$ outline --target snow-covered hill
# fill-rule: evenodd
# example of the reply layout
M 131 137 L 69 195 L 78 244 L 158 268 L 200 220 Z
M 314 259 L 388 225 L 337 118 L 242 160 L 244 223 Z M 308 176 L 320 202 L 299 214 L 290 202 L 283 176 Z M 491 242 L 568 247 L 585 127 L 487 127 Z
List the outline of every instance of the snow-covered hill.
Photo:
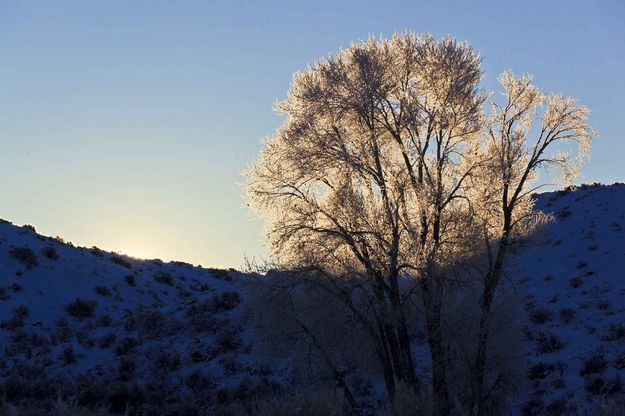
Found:
M 537 201 L 537 208 L 554 215 L 554 220 L 536 242 L 517 258 L 515 270 L 520 289 L 525 295 L 527 318 L 526 332 L 528 364 L 531 392 L 526 405 L 527 412 L 546 412 L 550 414 L 568 414 L 576 406 L 584 407 L 590 401 L 597 403 L 613 400 L 625 392 L 625 387 L 622 383 L 625 379 L 625 184 L 616 184 L 611 186 L 585 186 L 574 191 L 562 191 L 540 194 Z
M 245 319 L 240 319 L 246 302 L 254 296 L 251 276 L 233 271 L 199 268 L 184 263 L 134 259 L 94 248 L 78 248 L 57 239 L 40 236 L 29 226 L 20 227 L 0 221 L 0 387 L 7 400 L 14 402 L 35 397 L 51 397 L 71 391 L 80 404 L 90 405 L 106 397 L 115 412 L 141 401 L 148 414 L 184 414 L 184 406 L 206 409 L 257 390 L 272 391 L 287 378 L 263 359 Z M 525 414 L 569 414 L 575 409 L 617 398 L 624 393 L 625 367 L 625 184 L 606 186 L 585 186 L 576 190 L 539 194 L 536 206 L 555 218 L 527 249 L 518 254 L 514 268 L 515 287 L 524 297 L 527 322 L 525 326 L 528 390 L 518 408 Z M 150 408 L 150 403 L 160 403 L 158 409 Z
M 161 406 L 155 414 L 178 414 L 187 401 L 207 409 L 219 400 L 226 401 L 240 390 L 242 395 L 252 388 L 273 388 L 269 369 L 254 360 L 251 335 L 240 324 L 241 305 L 247 297 L 245 281 L 251 278 L 231 270 L 205 269 L 180 262 L 164 263 L 159 260 L 138 260 L 93 248 L 77 248 L 58 239 L 39 236 L 31 226 L 18 227 L 2 220 L 0 224 L 0 384 L 7 401 L 16 402 L 71 392 L 73 397 L 86 406 L 103 399 L 113 404 L 112 411 L 121 411 L 138 400 L 144 403 L 143 408 L 150 414 L 150 404 L 171 401 L 171 412 Z

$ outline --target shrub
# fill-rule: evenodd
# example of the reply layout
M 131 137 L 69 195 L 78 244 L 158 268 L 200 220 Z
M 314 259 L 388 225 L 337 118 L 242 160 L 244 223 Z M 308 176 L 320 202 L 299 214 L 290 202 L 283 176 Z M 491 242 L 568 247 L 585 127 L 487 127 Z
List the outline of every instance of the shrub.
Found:
M 137 311 L 127 319 L 125 326 L 126 330 L 131 331 L 137 330 L 144 337 L 152 338 L 163 335 L 171 329 L 168 325 L 169 321 L 167 316 L 162 312 L 155 308 L 145 308 Z
M 605 334 L 600 338 L 605 341 L 614 341 L 625 337 L 625 327 L 620 322 L 616 324 L 610 324 L 607 329 Z
M 140 343 L 136 338 L 128 337 L 123 337 L 118 343 L 115 349 L 115 354 L 118 356 L 122 356 L 127 354 L 136 348 Z
M 614 364 L 615 368 L 621 370 L 621 369 L 625 369 L 625 353 L 622 353 L 618 355 L 614 362 Z
M 543 362 L 539 362 L 530 368 L 529 376 L 530 380 L 542 380 L 554 370 L 554 364 L 547 364 Z
M 42 254 L 47 258 L 51 260 L 58 260 L 59 256 L 56 249 L 52 246 L 51 245 L 44 247 L 42 250 Z
M 60 316 L 60 317 L 56 319 L 55 323 L 56 327 L 54 331 L 51 336 L 52 343 L 67 342 L 70 340 L 73 335 L 73 332 L 69 322 L 64 316 Z
M 25 305 L 20 305 L 20 306 L 12 310 L 12 316 L 10 320 L 4 321 L 0 323 L 0 328 L 11 330 L 15 330 L 24 326 L 24 320 L 29 316 L 28 307 Z
M 225 291 L 220 294 L 213 296 L 212 301 L 213 305 L 216 310 L 231 310 L 238 306 L 241 302 L 241 297 L 239 293 L 235 291 Z
M 129 261 L 125 259 L 121 256 L 116 254 L 113 254 L 110 259 L 113 263 L 117 264 L 125 268 L 129 269 L 133 266 L 132 265 Z
M 551 320 L 552 314 L 548 309 L 544 308 L 534 308 L 529 313 L 529 320 L 535 324 L 543 324 Z
M 232 280 L 230 276 L 229 275 L 230 271 L 229 270 L 214 268 L 208 268 L 207 270 L 215 277 L 218 279 L 223 280 L 230 281 Z
M 9 256 L 24 265 L 28 269 L 32 269 L 32 267 L 38 266 L 38 261 L 36 256 L 32 250 L 26 246 L 21 247 L 11 247 L 9 250 Z
M 173 286 L 173 277 L 169 273 L 161 271 L 158 271 L 154 276 L 154 280 L 159 283 L 165 284 L 169 286 Z
M 564 347 L 564 343 L 558 336 L 554 334 L 550 334 L 540 333 L 537 339 L 538 345 L 538 349 L 539 353 L 543 354 L 548 353 L 552 353 L 558 351 Z
M 546 410 L 548 415 L 565 415 L 570 408 L 568 407 L 566 398 L 560 398 L 553 401 L 546 406 Z
M 98 339 L 98 347 L 102 349 L 106 349 L 111 347 L 116 340 L 117 339 L 117 335 L 112 332 L 105 335 L 104 335 Z
M 97 325 L 100 327 L 107 327 L 111 325 L 113 321 L 111 315 L 107 313 L 102 313 L 97 319 Z
M 607 365 L 607 363 L 602 353 L 597 352 L 593 354 L 588 358 L 584 361 L 582 369 L 580 371 L 580 375 L 583 376 L 593 374 L 599 374 L 603 372 Z
M 117 369 L 118 376 L 119 380 L 124 381 L 130 381 L 133 377 L 137 366 L 136 363 L 133 359 L 126 357 L 122 357 L 119 361 Z
M 569 217 L 572 213 L 571 209 L 568 206 L 563 208 L 557 212 L 557 216 L 562 219 L 565 218 Z
M 605 380 L 601 377 L 596 377 L 592 378 L 587 378 L 585 382 L 585 387 L 587 392 L 592 394 L 595 395 L 601 394 L 602 391 L 605 385 Z
M 575 317 L 575 310 L 570 308 L 564 308 L 560 310 L 560 317 L 563 322 L 567 324 L 571 322 Z
M 221 358 L 220 358 L 218 362 L 222 367 L 224 371 L 224 372 L 227 376 L 231 376 L 237 373 L 240 369 L 240 365 L 233 357 L 229 356 L 225 356 Z
M 212 352 L 213 357 L 235 350 L 241 346 L 241 340 L 238 335 L 236 331 L 228 329 L 220 333 L 216 341 L 216 344 Z
M 75 301 L 65 306 L 65 310 L 67 314 L 74 317 L 82 319 L 83 318 L 89 318 L 93 316 L 97 306 L 97 302 L 91 300 L 87 301 L 76 298 Z
M 95 246 L 94 246 L 89 249 L 89 250 L 93 255 L 99 257 L 103 257 L 104 252 L 102 250 Z
M 569 279 L 569 283 L 570 287 L 575 288 L 577 288 L 581 286 L 583 282 L 582 278 L 578 276 L 574 277 Z
M 67 366 L 75 363 L 77 359 L 76 355 L 72 346 L 68 344 L 63 350 L 61 354 L 60 358 L 64 366 Z
M 586 267 L 588 266 L 588 262 L 584 261 L 578 261 L 576 265 L 577 270 L 578 269 L 581 269 Z
M 105 286 L 96 286 L 94 289 L 97 294 L 104 296 L 111 296 L 112 292 Z
M 125 280 L 129 285 L 134 287 L 136 285 L 136 281 L 134 275 L 126 275 L 124 278 Z
M 204 372 L 197 370 L 193 370 L 184 380 L 185 385 L 195 393 L 210 389 L 215 385 L 210 375 Z
M 156 366 L 160 370 L 167 372 L 175 371 L 179 369 L 181 365 L 181 361 L 179 353 L 174 351 L 173 352 L 167 351 L 161 349 L 151 353 L 150 357 L 152 361 Z

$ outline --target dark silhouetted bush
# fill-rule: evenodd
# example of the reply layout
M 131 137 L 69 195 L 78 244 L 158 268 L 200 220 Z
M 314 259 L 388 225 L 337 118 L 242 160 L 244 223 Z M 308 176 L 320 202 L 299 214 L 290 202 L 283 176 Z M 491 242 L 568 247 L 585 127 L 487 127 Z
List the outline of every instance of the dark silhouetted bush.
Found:
M 125 280 L 129 285 L 134 287 L 136 285 L 136 281 L 134 275 L 126 275 L 124 278 Z
M 605 341 L 614 341 L 625 337 L 625 326 L 620 323 L 615 324 L 610 324 L 607 329 L 605 334 L 600 338 Z
M 96 286 L 94 289 L 97 294 L 104 296 L 111 296 L 112 292 L 107 287 L 103 286 Z
M 59 256 L 55 247 L 51 246 L 47 246 L 42 249 L 42 254 L 47 258 L 51 260 L 58 260 Z
M 32 250 L 26 246 L 21 247 L 10 247 L 9 252 L 10 257 L 18 261 L 22 264 L 28 269 L 30 269 L 33 267 L 38 266 L 38 261 L 36 256 Z
M 241 302 L 241 297 L 239 293 L 235 291 L 226 291 L 212 297 L 212 301 L 213 305 L 216 310 L 231 310 L 238 306 Z
M 113 254 L 111 258 L 110 258 L 112 262 L 126 268 L 130 269 L 133 266 L 130 262 L 119 255 Z
M 602 353 L 594 353 L 584 361 L 583 366 L 580 371 L 581 376 L 592 374 L 598 374 L 602 373 L 607 366 L 607 363 Z
M 548 309 L 544 308 L 536 308 L 529 311 L 529 318 L 532 323 L 537 324 L 543 324 L 551 320 L 552 314 Z
M 97 302 L 91 300 L 87 301 L 76 298 L 75 301 L 65 306 L 65 310 L 68 315 L 78 318 L 89 318 L 93 316 L 97 306 Z
M 575 310 L 570 308 L 564 308 L 560 310 L 560 317 L 563 322 L 568 324 L 568 323 L 572 322 L 575 317 Z
M 564 347 L 564 343 L 558 336 L 554 334 L 550 334 L 540 333 L 537 338 L 538 348 L 539 353 L 543 354 L 548 353 L 552 353 L 558 351 Z
M 173 277 L 169 273 L 161 271 L 158 271 L 154 276 L 154 280 L 159 283 L 165 284 L 169 286 L 173 286 Z

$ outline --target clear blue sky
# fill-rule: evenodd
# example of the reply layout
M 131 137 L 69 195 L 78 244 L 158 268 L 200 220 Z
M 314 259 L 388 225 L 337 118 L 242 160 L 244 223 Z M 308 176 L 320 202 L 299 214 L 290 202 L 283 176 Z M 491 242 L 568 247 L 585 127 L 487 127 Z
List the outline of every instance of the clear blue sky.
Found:
M 389 35 L 405 29 L 468 40 L 484 56 L 485 89 L 496 88 L 496 76 L 505 68 L 534 74 L 536 83 L 549 92 L 563 92 L 576 96 L 592 109 L 592 122 L 602 136 L 594 143 L 590 161 L 585 167 L 583 181 L 625 181 L 625 155 L 623 127 L 625 116 L 625 7 L 621 1 L 469 1 L 465 2 L 315 1 L 266 2 L 206 1 L 73 1 L 37 2 L 1 0 L 0 9 L 0 216 L 18 224 L 31 223 L 42 233 L 61 236 L 80 245 L 92 245 L 142 256 L 176 259 L 216 266 L 241 266 L 243 255 L 264 255 L 260 222 L 251 220 L 242 204 L 239 173 L 251 162 L 261 147 L 260 140 L 272 134 L 282 120 L 272 112 L 273 102 L 284 97 L 292 74 L 316 59 L 371 34 Z

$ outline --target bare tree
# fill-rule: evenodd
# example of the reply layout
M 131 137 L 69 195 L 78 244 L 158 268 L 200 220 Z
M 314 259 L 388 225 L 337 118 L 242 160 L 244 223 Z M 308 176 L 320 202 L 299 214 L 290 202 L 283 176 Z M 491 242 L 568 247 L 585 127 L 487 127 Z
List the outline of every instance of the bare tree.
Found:
M 417 279 L 425 306 L 429 345 L 432 354 L 434 391 L 444 414 L 448 405 L 445 351 L 441 327 L 445 268 L 466 251 L 465 236 L 471 229 L 463 224 L 471 211 L 463 195 L 469 177 L 480 161 L 476 158 L 483 121 L 481 109 L 484 98 L 478 88 L 481 75 L 478 55 L 466 44 L 447 38 L 440 41 L 405 33 L 377 41 L 371 38 L 319 61 L 294 77 L 287 99 L 276 107 L 288 116 L 286 122 L 267 143 L 258 160 L 248 171 L 247 190 L 251 206 L 267 220 L 267 231 L 274 255 L 286 268 L 313 268 L 335 276 L 361 277 L 372 285 L 370 303 L 376 342 L 389 394 L 393 395 L 396 380 L 413 387 L 417 385 L 405 314 L 405 298 L 399 289 L 400 275 Z
M 583 160 L 588 154 L 591 139 L 596 133 L 589 125 L 587 119 L 589 109 L 577 104 L 573 98 L 556 95 L 545 96 L 532 82 L 532 78 L 528 76 L 515 77 L 512 72 L 506 71 L 498 78 L 503 87 L 504 105 L 491 102 L 491 113 L 486 126 L 485 150 L 487 154 L 478 174 L 473 176 L 473 185 L 475 212 L 481 223 L 488 262 L 483 274 L 483 290 L 480 301 L 481 312 L 476 353 L 472 406 L 477 416 L 486 412 L 484 405 L 487 395 L 485 385 L 486 357 L 493 301 L 505 270 L 506 258 L 512 245 L 520 239 L 526 237 L 545 220 L 544 215 L 533 208 L 534 200 L 532 194 L 538 187 L 534 185 L 542 168 L 557 168 L 561 171 L 563 180 L 570 181 L 575 177 Z M 571 160 L 570 147 L 577 147 L 577 157 Z
M 288 95 L 276 108 L 287 116 L 284 125 L 268 140 L 257 161 L 246 171 L 249 204 L 265 221 L 274 259 L 284 268 L 333 277 L 357 284 L 326 286 L 327 291 L 339 297 L 362 326 L 368 329 L 382 367 L 388 394 L 393 399 L 397 381 L 418 389 L 406 312 L 407 302 L 416 297 L 422 302 L 432 365 L 432 384 L 438 415 L 449 414 L 447 346 L 443 333 L 446 292 L 452 279 L 450 271 L 482 254 L 486 260 L 481 276 L 480 318 L 470 405 L 481 415 L 485 398 L 486 352 L 494 297 L 504 272 L 505 261 L 510 245 L 539 222 L 532 201 L 532 185 L 541 167 L 559 167 L 568 178 L 574 175 L 594 133 L 586 121 L 588 110 L 559 95 L 545 97 L 526 76 L 517 79 L 508 71 L 500 77 L 507 103 L 502 106 L 493 101 L 490 116 L 486 117 L 482 108 L 486 98 L 480 90 L 480 57 L 469 45 L 447 38 L 440 40 L 404 32 L 387 39 L 370 38 L 323 59 L 294 76 Z M 577 143 L 581 152 L 577 162 L 562 153 L 551 154 L 552 149 L 565 142 Z M 353 303 L 354 293 L 366 300 L 364 310 Z M 537 139 L 531 143 L 527 138 L 535 133 Z

